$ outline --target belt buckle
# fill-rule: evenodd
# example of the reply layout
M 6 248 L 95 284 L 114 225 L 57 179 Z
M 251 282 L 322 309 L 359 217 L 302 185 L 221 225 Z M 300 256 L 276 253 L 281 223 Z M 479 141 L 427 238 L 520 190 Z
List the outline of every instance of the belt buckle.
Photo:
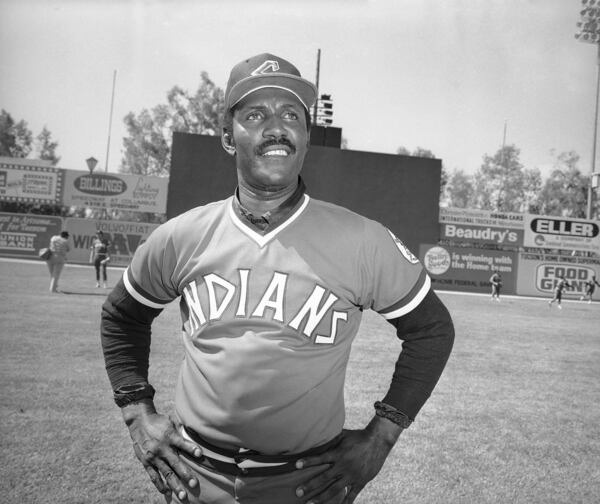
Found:
M 248 468 L 243 466 L 244 463 L 250 460 L 251 462 L 251 456 L 259 453 L 251 449 L 237 454 L 233 456 L 234 464 L 240 469 L 243 474 L 248 474 Z

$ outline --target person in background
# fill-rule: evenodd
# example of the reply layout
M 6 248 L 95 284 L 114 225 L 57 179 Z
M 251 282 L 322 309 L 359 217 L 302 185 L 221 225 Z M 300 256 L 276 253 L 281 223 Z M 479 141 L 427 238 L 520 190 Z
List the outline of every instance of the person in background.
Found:
M 581 300 L 587 299 L 589 305 L 592 301 L 592 297 L 595 290 L 596 285 L 600 287 L 600 283 L 596 280 L 596 276 L 594 274 L 591 279 L 586 281 L 585 283 L 586 291 L 584 295 L 580 297 L 580 301 Z
M 565 279 L 564 275 L 558 275 L 558 280 L 555 286 L 554 293 L 554 297 L 548 302 L 549 308 L 556 301 L 559 309 L 562 309 L 561 303 L 562 299 L 562 294 L 565 288 L 571 288 L 571 286 L 567 280 Z
M 495 270 L 493 274 L 490 278 L 491 288 L 492 286 L 491 300 L 495 300 L 499 302 L 501 285 L 502 285 L 501 276 L 498 270 Z
M 94 264 L 96 276 L 96 287 L 99 289 L 100 285 L 101 273 L 102 275 L 102 285 L 105 289 L 107 286 L 107 264 L 110 260 L 109 250 L 110 242 L 102 231 L 98 231 L 92 242 L 90 257 L 90 263 Z
M 58 282 L 66 261 L 67 254 L 70 250 L 69 239 L 69 233 L 66 231 L 62 231 L 59 235 L 55 235 L 50 238 L 49 248 L 52 253 L 51 257 L 46 261 L 49 271 L 51 280 L 49 290 L 54 293 L 59 292 L 58 287 Z

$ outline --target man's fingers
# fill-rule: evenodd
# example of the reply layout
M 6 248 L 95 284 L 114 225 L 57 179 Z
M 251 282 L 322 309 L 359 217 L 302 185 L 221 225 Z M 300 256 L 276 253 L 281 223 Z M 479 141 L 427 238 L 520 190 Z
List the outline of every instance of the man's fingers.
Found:
M 310 480 L 297 487 L 295 492 L 297 497 L 302 498 L 302 497 L 306 498 L 315 496 L 337 482 L 340 479 L 341 475 L 336 475 L 332 468 L 328 468 L 324 465 L 324 470 L 311 478 Z
M 159 492 L 163 494 L 171 491 L 169 488 L 164 482 L 158 471 L 153 467 L 149 465 L 143 465 L 150 479 Z
M 181 481 L 185 481 L 192 489 L 198 485 L 198 481 L 194 474 L 190 468 L 185 462 L 181 460 L 178 455 L 174 455 L 167 458 L 168 465 L 172 468 L 176 475 Z
M 326 465 L 330 465 L 334 464 L 336 459 L 332 452 L 327 452 L 321 455 L 312 457 L 305 457 L 296 461 L 296 469 L 302 469 L 315 466 Z
M 315 488 L 312 492 L 308 492 L 303 496 L 306 500 L 308 498 L 307 504 L 326 503 L 338 503 L 340 504 L 348 502 L 346 499 L 349 494 L 348 485 L 345 486 L 340 480 L 334 480 L 327 483 L 327 484 L 319 488 Z
M 157 461 L 156 466 L 168 486 L 167 488 L 173 491 L 176 495 L 178 499 L 182 500 L 187 497 L 187 493 L 184 486 L 181 482 L 179 478 L 174 469 L 162 461 Z
M 347 487 L 349 491 L 343 502 L 345 504 L 350 504 L 354 503 L 355 500 L 359 494 L 362 489 L 362 487 L 357 487 L 350 485 Z
M 175 447 L 179 450 L 192 456 L 199 458 L 202 456 L 202 451 L 200 447 L 193 442 L 185 439 L 180 434 L 175 431 L 170 437 L 170 441 L 171 445 Z

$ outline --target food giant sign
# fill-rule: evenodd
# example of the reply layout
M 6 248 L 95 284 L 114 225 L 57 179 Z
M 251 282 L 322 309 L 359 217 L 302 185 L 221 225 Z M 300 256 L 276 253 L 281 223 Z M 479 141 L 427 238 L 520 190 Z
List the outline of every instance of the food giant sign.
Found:
M 558 281 L 558 278 L 562 276 L 568 281 L 572 291 L 581 294 L 585 292 L 585 282 L 590 279 L 596 274 L 593 268 L 582 265 L 556 264 L 541 264 L 537 267 L 536 278 L 536 287 L 539 291 L 549 293 L 553 291 Z
M 558 217 L 526 215 L 524 242 L 525 247 L 534 247 L 550 249 L 557 249 L 576 250 L 600 253 L 600 226 L 598 221 Z
M 521 253 L 519 257 L 519 271 L 517 287 L 517 294 L 538 296 L 542 295 L 551 297 L 559 277 L 563 276 L 569 282 L 570 288 L 565 289 L 562 296 L 574 298 L 578 298 L 584 294 L 586 289 L 585 282 L 591 280 L 594 275 L 600 279 L 600 259 L 565 256 L 546 256 L 528 253 Z M 593 299 L 599 299 L 600 292 L 597 288 Z

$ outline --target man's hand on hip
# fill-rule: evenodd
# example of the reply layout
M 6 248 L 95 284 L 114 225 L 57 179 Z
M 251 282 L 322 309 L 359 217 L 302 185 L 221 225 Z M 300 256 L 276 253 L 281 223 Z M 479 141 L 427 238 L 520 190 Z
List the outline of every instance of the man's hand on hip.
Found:
M 401 427 L 386 419 L 375 417 L 364 430 L 343 430 L 343 440 L 334 448 L 323 454 L 312 457 L 306 457 L 298 461 L 296 465 L 298 469 L 323 465 L 323 471 L 296 489 L 296 494 L 301 502 L 308 504 L 351 504 L 369 481 L 378 474 L 395 442 L 402 431 Z
M 124 420 L 128 427 L 133 443 L 134 452 L 144 467 L 154 485 L 162 494 L 169 494 L 172 490 L 179 499 L 184 501 L 188 496 L 182 481 L 185 481 L 190 488 L 195 488 L 199 484 L 188 465 L 179 457 L 179 452 L 187 453 L 195 457 L 202 457 L 202 451 L 196 444 L 183 438 L 178 431 L 176 425 L 169 417 L 156 412 L 152 400 L 146 399 L 123 407 L 122 412 Z

